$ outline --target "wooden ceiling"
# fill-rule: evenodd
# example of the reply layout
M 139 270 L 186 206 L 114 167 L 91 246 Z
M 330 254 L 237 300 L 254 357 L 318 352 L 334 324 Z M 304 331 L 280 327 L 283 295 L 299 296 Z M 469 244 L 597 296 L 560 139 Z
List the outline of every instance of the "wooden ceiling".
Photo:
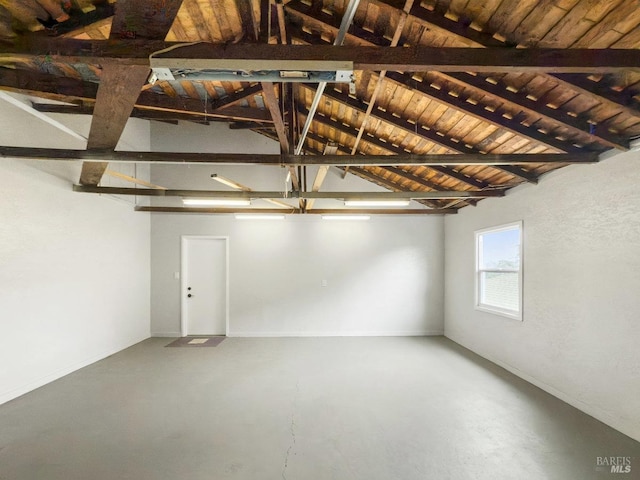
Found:
M 250 129 L 279 141 L 282 155 L 261 157 L 254 162 L 288 166 L 294 178 L 294 198 L 301 198 L 298 211 L 311 210 L 312 200 L 305 192 L 322 191 L 322 177 L 305 186 L 301 172 L 310 164 L 332 166 L 396 192 L 415 192 L 424 213 L 449 213 L 527 181 L 535 184 L 543 174 L 571 163 L 591 163 L 606 149 L 625 150 L 640 133 L 640 9 L 636 0 L 363 0 L 354 3 L 347 0 L 165 0 L 102 2 L 83 0 L 0 0 L 0 89 L 69 102 L 70 106 L 33 103 L 36 111 L 94 114 L 86 152 L 40 152 L 12 149 L 11 156 L 88 159 L 79 182 L 99 193 L 98 185 L 129 115 L 163 122 L 227 122 L 233 129 Z M 286 83 L 223 81 L 161 81 L 149 84 L 149 54 L 166 49 L 157 55 L 184 58 L 251 58 L 251 54 L 273 61 L 294 57 L 350 59 L 355 63 L 355 85 L 328 83 L 313 113 L 318 83 Z M 191 159 L 200 162 L 249 164 L 244 156 L 209 155 Z M 341 47 L 334 46 L 346 11 L 358 4 Z M 162 161 L 158 157 L 138 155 L 130 161 Z M 197 44 L 171 50 L 173 42 Z M 302 134 L 308 116 L 313 117 L 307 135 Z M 305 136 L 300 155 L 294 151 Z

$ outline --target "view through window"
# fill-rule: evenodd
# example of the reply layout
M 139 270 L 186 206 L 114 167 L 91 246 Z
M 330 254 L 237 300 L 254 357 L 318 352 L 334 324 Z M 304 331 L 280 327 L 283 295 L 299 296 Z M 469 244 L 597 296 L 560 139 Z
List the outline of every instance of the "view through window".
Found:
M 522 222 L 476 231 L 476 308 L 522 320 Z

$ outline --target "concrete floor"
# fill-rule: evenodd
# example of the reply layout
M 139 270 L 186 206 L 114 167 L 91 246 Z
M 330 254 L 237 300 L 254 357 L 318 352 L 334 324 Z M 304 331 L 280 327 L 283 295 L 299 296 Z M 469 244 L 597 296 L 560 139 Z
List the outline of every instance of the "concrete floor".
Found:
M 0 480 L 239 479 L 256 480 L 391 479 L 561 479 L 640 478 L 640 444 L 621 434 L 442 337 L 423 338 L 307 338 L 227 339 L 216 348 L 164 348 L 172 339 L 150 339 L 8 403 L 0 407 Z M 631 474 L 614 474 L 596 471 L 596 456 L 634 456 Z

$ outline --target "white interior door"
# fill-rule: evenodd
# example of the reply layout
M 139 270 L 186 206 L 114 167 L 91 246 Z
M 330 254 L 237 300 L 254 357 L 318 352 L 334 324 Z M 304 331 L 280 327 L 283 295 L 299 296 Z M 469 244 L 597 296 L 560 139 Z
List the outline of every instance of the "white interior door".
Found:
M 183 336 L 190 335 L 226 335 L 227 318 L 227 239 L 215 237 L 182 236 L 182 332 Z

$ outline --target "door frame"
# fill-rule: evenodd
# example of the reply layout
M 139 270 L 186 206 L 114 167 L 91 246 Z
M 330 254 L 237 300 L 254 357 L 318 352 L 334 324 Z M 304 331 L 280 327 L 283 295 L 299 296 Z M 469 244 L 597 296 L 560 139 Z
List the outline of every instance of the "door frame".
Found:
M 180 292 L 181 313 L 180 328 L 180 333 L 182 338 L 188 335 L 187 316 L 187 307 L 185 293 L 187 286 L 188 271 L 186 258 L 187 244 L 188 240 L 196 239 L 215 240 L 222 240 L 225 244 L 225 336 L 228 336 L 229 330 L 229 236 L 193 235 L 181 235 L 181 239 Z

